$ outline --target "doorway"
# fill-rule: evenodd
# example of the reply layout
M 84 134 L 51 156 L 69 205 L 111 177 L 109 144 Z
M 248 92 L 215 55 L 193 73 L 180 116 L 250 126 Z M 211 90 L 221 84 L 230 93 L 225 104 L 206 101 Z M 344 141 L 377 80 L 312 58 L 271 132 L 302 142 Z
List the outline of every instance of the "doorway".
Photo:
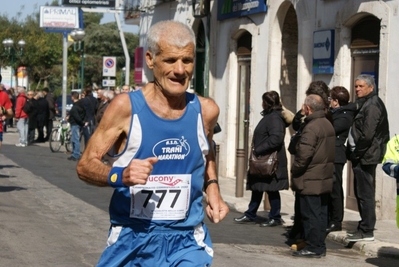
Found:
M 237 82 L 238 86 L 238 92 L 237 99 L 238 103 L 237 116 L 237 128 L 236 151 L 236 197 L 242 197 L 244 190 L 244 180 L 247 174 L 248 160 L 249 149 L 248 145 L 249 141 L 249 121 L 250 107 L 249 103 L 250 99 L 251 61 L 252 35 L 245 31 L 237 41 L 238 75 L 237 74 L 238 80 Z
M 378 92 L 379 56 L 380 26 L 380 20 L 373 16 L 369 16 L 360 20 L 352 29 L 351 52 L 352 62 L 351 87 L 350 89 L 351 101 L 355 101 L 355 96 L 354 81 L 359 74 L 369 74 L 375 77 L 377 94 Z M 354 177 L 350 161 L 348 161 L 347 166 L 348 174 L 347 185 L 346 208 L 357 211 L 358 209 L 356 197 L 354 193 Z
M 195 92 L 202 96 L 208 96 L 209 92 L 208 91 L 206 77 L 205 69 L 206 59 L 206 38 L 204 26 L 201 20 L 198 27 L 198 31 L 196 39 L 196 58 L 195 65 L 194 84 L 194 88 Z

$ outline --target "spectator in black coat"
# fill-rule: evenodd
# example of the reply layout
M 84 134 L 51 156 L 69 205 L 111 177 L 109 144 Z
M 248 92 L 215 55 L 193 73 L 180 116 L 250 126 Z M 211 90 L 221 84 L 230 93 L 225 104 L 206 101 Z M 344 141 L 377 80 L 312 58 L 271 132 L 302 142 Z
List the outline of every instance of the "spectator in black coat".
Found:
M 34 141 L 40 143 L 45 142 L 44 135 L 44 127 L 48 120 L 48 116 L 49 109 L 47 100 L 44 98 L 44 94 L 40 91 L 36 94 L 35 98 L 37 101 L 37 124 L 38 138 Z
M 329 223 L 327 228 L 327 232 L 338 231 L 342 231 L 342 224 L 344 213 L 344 198 L 342 184 L 342 172 L 347 160 L 345 143 L 351 126 L 356 109 L 356 105 L 353 103 L 349 103 L 349 98 L 350 98 L 348 90 L 344 87 L 340 86 L 336 86 L 331 89 L 329 98 L 330 102 L 330 110 L 332 114 L 334 130 L 336 135 L 335 144 L 335 155 L 333 179 L 333 189 L 329 196 L 328 211 L 329 209 Z
M 97 99 L 93 96 L 91 87 L 87 89 L 85 91 L 85 97 L 80 100 L 81 104 L 83 107 L 85 111 L 85 119 L 84 117 L 85 124 L 83 128 L 83 132 L 85 143 L 86 145 L 88 141 L 93 132 L 95 125 L 95 116 L 97 108 Z
M 53 121 L 55 117 L 56 113 L 55 106 L 55 102 L 56 100 L 54 96 L 50 91 L 49 93 L 49 87 L 48 89 L 47 87 L 43 89 L 43 93 L 45 98 L 48 103 L 48 117 L 46 122 L 45 123 L 46 132 L 45 141 L 48 141 L 52 130 L 53 128 Z
M 386 145 L 389 140 L 389 123 L 387 111 L 384 102 L 378 97 L 374 77 L 366 74 L 361 74 L 355 80 L 355 92 L 357 97 L 356 101 L 357 109 L 348 137 L 347 148 L 347 154 L 348 158 L 352 163 L 352 168 L 354 176 L 354 190 L 361 218 L 355 231 L 348 233 L 346 240 L 347 242 L 370 241 L 374 241 L 374 232 L 376 220 L 375 201 L 375 188 L 376 170 L 377 164 L 381 163 L 386 151 Z
M 256 155 L 265 155 L 277 151 L 279 164 L 275 176 L 271 177 L 259 177 L 248 174 L 247 181 L 247 190 L 251 190 L 251 199 L 247 209 L 242 217 L 233 219 L 238 223 L 254 223 L 257 218 L 257 211 L 261 203 L 264 192 L 267 192 L 268 197 L 271 207 L 267 221 L 261 223 L 261 227 L 272 227 L 282 225 L 282 221 L 280 212 L 281 208 L 281 200 L 279 190 L 287 190 L 289 186 L 287 166 L 287 160 L 284 140 L 286 127 L 290 125 L 292 119 L 287 118 L 282 114 L 283 111 L 278 92 L 270 91 L 263 94 L 262 99 L 263 117 L 256 127 L 253 136 L 253 141 L 254 151 Z
M 85 124 L 84 117 L 85 119 L 85 110 L 83 106 L 83 102 L 79 100 L 79 93 L 75 92 L 71 92 L 71 98 L 73 102 L 73 105 L 70 111 L 68 118 L 67 118 L 71 126 L 71 140 L 73 149 L 72 154 L 71 156 L 67 158 L 69 160 L 76 161 L 80 159 L 80 135 L 81 129 Z
M 34 92 L 31 90 L 27 92 L 27 101 L 26 105 L 29 105 L 29 108 L 25 109 L 28 111 L 28 119 L 29 117 L 28 124 L 28 145 L 30 145 L 35 142 L 35 136 L 37 125 L 37 121 L 38 105 L 37 101 L 34 97 Z

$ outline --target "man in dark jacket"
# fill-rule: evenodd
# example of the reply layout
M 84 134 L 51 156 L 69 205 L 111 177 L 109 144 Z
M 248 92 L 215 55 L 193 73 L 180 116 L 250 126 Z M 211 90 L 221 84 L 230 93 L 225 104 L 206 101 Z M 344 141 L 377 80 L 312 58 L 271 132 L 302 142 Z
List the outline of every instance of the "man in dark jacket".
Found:
M 350 127 L 351 127 L 356 107 L 355 103 L 349 103 L 350 96 L 348 91 L 345 87 L 339 86 L 334 86 L 330 92 L 330 110 L 332 114 L 334 130 L 336 135 L 335 144 L 334 176 L 332 193 L 330 192 L 328 209 L 329 213 L 329 223 L 327 228 L 327 232 L 338 231 L 342 231 L 342 224 L 344 213 L 344 197 L 342 185 L 343 181 L 342 177 L 343 169 L 347 161 L 345 144 L 347 139 Z
M 45 124 L 46 132 L 46 136 L 44 137 L 45 141 L 48 141 L 52 130 L 53 128 L 53 120 L 55 116 L 56 113 L 55 108 L 55 100 L 56 100 L 54 96 L 50 91 L 49 93 L 49 88 L 45 87 L 44 89 L 43 87 L 43 93 L 47 102 L 48 102 L 48 117 L 46 120 Z
M 85 116 L 85 110 L 83 106 L 81 101 L 77 101 L 79 100 L 79 93 L 77 92 L 72 92 L 71 94 L 71 98 L 73 102 L 73 105 L 70 111 L 69 115 L 68 120 L 71 126 L 71 140 L 73 149 L 72 154 L 71 156 L 67 158 L 69 160 L 76 161 L 80 159 L 80 131 L 83 126 L 84 126 L 85 122 L 84 120 Z
M 35 98 L 37 101 L 37 113 L 36 117 L 37 123 L 38 138 L 34 142 L 40 143 L 45 142 L 44 133 L 44 128 L 48 120 L 48 114 L 49 110 L 48 103 L 44 97 L 44 93 L 40 91 L 36 94 Z
M 34 144 L 37 125 L 37 120 L 38 106 L 37 101 L 34 97 L 34 91 L 30 89 L 27 93 L 27 103 L 24 105 L 28 105 L 28 108 L 24 108 L 28 111 L 27 113 L 29 118 L 28 127 L 28 145 Z
M 318 95 L 311 94 L 306 97 L 303 107 L 304 114 L 306 115 L 301 137 L 296 146 L 296 154 L 291 168 L 292 188 L 298 195 L 304 231 L 304 237 L 306 244 L 305 248 L 299 251 L 294 252 L 292 256 L 321 258 L 326 252 L 325 242 L 328 212 L 328 194 L 332 191 L 333 177 L 333 168 L 335 153 L 335 132 L 331 122 L 325 118 L 325 104 L 322 98 Z
M 359 75 L 355 81 L 355 89 L 357 97 L 356 103 L 358 110 L 353 122 L 348 138 L 347 152 L 352 163 L 352 167 L 354 175 L 354 188 L 361 220 L 359 223 L 356 231 L 348 233 L 347 242 L 366 241 L 373 241 L 375 237 L 373 233 L 376 221 L 375 204 L 375 174 L 377 164 L 381 163 L 386 150 L 386 145 L 389 140 L 389 127 L 387 111 L 384 104 L 377 94 L 375 88 L 375 83 L 374 78 L 370 75 Z
M 93 96 L 91 88 L 87 88 L 85 91 L 85 97 L 80 100 L 81 104 L 83 107 L 85 111 L 85 119 L 84 117 L 85 124 L 83 128 L 83 132 L 85 143 L 86 145 L 93 132 L 95 125 L 95 116 L 97 108 L 97 99 Z

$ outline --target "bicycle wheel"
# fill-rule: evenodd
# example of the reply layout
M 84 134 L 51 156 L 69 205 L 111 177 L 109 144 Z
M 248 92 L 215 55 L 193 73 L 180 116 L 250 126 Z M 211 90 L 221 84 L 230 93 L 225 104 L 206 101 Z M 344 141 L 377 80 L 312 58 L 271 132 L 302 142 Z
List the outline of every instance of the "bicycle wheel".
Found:
M 59 132 L 60 128 L 56 128 L 52 130 L 49 141 L 49 145 L 52 152 L 58 152 L 62 146 L 61 133 Z
M 67 152 L 72 152 L 73 148 L 71 140 L 71 131 L 69 130 L 65 132 L 65 148 Z
M 80 150 L 82 155 L 85 149 L 85 145 L 86 147 L 85 143 L 84 134 L 83 136 L 83 131 L 81 131 L 80 134 Z

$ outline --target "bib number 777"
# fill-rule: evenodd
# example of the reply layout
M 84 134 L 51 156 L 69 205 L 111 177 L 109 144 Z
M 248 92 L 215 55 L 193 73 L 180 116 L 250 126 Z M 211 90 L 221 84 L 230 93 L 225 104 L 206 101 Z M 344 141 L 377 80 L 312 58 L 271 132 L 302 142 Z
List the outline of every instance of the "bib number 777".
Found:
M 145 208 L 147 207 L 149 202 L 153 195 L 155 193 L 156 196 L 158 196 L 158 194 L 161 194 L 156 207 L 157 208 L 159 209 L 163 202 L 167 193 L 175 194 L 175 196 L 172 201 L 172 202 L 169 207 L 173 209 L 178 198 L 181 192 L 181 190 L 155 190 L 155 192 L 154 191 L 150 190 L 141 190 L 141 194 L 147 194 L 147 196 L 143 204 L 144 209 Z
M 189 206 L 191 183 L 191 174 L 179 175 L 151 175 L 148 179 L 146 185 L 138 185 L 130 187 L 131 199 L 131 208 L 130 217 L 134 218 L 154 220 L 179 220 L 185 218 Z

